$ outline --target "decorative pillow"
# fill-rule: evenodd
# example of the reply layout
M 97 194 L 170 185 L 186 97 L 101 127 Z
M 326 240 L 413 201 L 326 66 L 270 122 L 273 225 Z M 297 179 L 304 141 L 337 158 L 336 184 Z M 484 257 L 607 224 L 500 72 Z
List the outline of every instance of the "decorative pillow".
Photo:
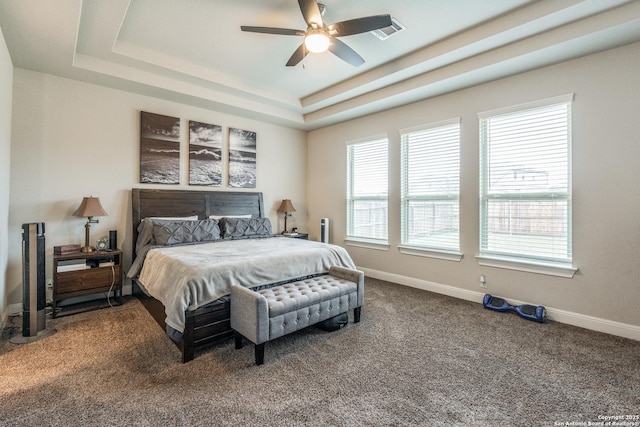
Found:
M 154 222 L 169 221 L 194 220 L 198 220 L 197 214 L 192 216 L 182 217 L 147 217 L 142 219 L 138 227 L 138 236 L 136 244 L 136 253 L 140 252 L 143 247 L 149 244 L 155 244 L 153 233 L 153 228 Z
M 212 241 L 220 239 L 220 229 L 216 220 L 206 219 L 207 220 L 195 221 L 154 222 L 153 229 L 153 233 L 156 244 L 165 246 L 186 243 Z
M 272 232 L 271 222 L 270 222 L 269 218 L 252 218 L 248 219 L 244 218 L 235 218 L 223 217 L 220 221 L 223 237 L 224 239 L 233 238 L 241 238 L 267 236 L 271 236 Z
M 248 218 L 246 219 L 252 218 L 252 215 L 250 214 L 243 214 L 241 215 L 211 215 L 210 214 L 209 219 L 221 220 L 223 218 Z

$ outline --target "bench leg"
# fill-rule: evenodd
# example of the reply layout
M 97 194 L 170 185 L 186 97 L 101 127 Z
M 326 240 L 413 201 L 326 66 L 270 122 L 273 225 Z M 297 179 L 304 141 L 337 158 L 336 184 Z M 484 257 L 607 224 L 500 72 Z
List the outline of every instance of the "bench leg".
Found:
M 243 336 L 239 333 L 234 331 L 235 341 L 235 349 L 242 349 L 243 346 L 242 341 Z
M 265 344 L 267 343 L 262 343 L 260 344 L 256 344 L 255 347 L 255 359 L 256 365 L 262 365 L 264 362 Z
M 355 308 L 354 309 L 354 323 L 356 323 L 360 322 L 361 308 L 363 307 L 357 307 Z

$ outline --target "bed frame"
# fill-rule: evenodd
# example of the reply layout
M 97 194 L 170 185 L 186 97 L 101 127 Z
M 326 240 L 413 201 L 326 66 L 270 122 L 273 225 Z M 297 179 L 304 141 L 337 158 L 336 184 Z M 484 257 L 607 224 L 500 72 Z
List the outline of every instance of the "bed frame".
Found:
M 227 215 L 250 214 L 254 217 L 265 217 L 263 196 L 261 192 L 194 191 L 186 190 L 166 190 L 133 188 L 132 193 L 132 224 L 133 228 L 132 247 L 132 261 L 136 258 L 135 247 L 138 235 L 137 227 L 142 219 L 148 217 L 173 217 L 197 215 L 199 219 L 205 219 L 212 215 Z M 186 311 L 186 320 L 182 343 L 177 343 L 182 353 L 182 363 L 193 360 L 196 349 L 233 337 L 230 325 L 230 311 L 229 296 L 225 297 L 192 311 Z M 165 308 L 161 302 L 145 294 L 133 279 L 133 292 L 141 301 L 147 310 L 162 328 L 166 329 L 165 318 Z

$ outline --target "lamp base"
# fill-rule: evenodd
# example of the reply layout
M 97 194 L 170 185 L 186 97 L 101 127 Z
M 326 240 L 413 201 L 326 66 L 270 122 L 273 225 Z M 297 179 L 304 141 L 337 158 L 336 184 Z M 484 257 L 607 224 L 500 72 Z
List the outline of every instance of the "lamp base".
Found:
M 94 248 L 90 246 L 85 246 L 81 248 L 81 252 L 87 253 L 94 252 Z

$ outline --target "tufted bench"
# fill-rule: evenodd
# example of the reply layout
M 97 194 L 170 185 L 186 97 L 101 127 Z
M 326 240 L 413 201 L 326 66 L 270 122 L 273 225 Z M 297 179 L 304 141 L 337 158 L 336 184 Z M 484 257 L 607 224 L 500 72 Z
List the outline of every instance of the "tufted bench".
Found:
M 364 274 L 360 271 L 333 266 L 328 274 L 257 290 L 235 285 L 231 287 L 231 299 L 230 303 L 231 327 L 235 332 L 235 341 L 236 349 L 242 348 L 242 336 L 255 343 L 255 360 L 257 365 L 263 364 L 265 346 L 266 342 L 304 328 L 340 314 L 345 313 L 350 309 L 354 309 L 354 322 L 359 322 L 364 293 Z

